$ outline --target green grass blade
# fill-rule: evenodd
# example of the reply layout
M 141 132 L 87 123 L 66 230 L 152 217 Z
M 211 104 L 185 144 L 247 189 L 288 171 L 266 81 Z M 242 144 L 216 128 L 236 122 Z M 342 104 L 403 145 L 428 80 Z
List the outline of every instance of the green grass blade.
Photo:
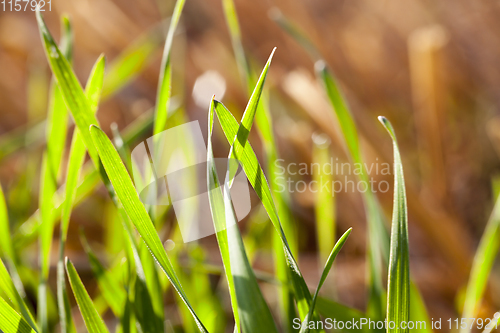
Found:
M 237 301 L 233 275 L 231 273 L 231 263 L 228 244 L 225 216 L 224 205 L 221 191 L 215 191 L 211 190 L 209 193 L 209 199 L 211 212 L 217 239 L 222 259 L 228 285 L 235 324 L 235 332 L 239 333 L 241 325 Z M 210 106 L 208 124 L 207 163 L 207 175 L 208 189 L 212 189 L 216 187 L 220 186 L 217 174 L 213 160 L 212 140 L 214 116 L 214 100 L 212 99 Z
M 244 332 L 277 332 L 274 321 L 258 285 L 255 275 L 248 260 L 230 198 L 229 179 L 225 180 L 224 194 L 222 193 L 214 162 L 211 142 L 214 113 L 214 101 L 212 100 L 209 113 L 209 130 L 207 156 L 208 189 L 213 189 L 209 191 L 210 206 L 220 250 L 229 287 L 235 320 L 235 332 L 240 332 L 240 325 Z
M 56 79 L 66 105 L 72 114 L 76 125 L 80 131 L 84 142 L 90 155 L 96 166 L 98 166 L 97 154 L 93 145 L 88 129 L 90 125 L 98 123 L 84 92 L 69 63 L 60 50 L 54 40 L 52 36 L 47 28 L 39 10 L 36 11 L 37 19 L 42 41 L 46 54 L 48 60 L 53 73 Z
M 116 150 L 105 133 L 96 126 L 91 126 L 90 131 L 105 170 L 113 186 L 119 201 L 153 255 L 190 311 L 199 328 L 203 332 L 207 331 L 197 316 L 194 310 L 188 300 L 183 290 L 157 233 L 146 210 L 141 202 L 131 179 L 127 171 Z
M 308 318 L 312 317 L 314 311 L 315 305 L 319 292 L 325 281 L 330 271 L 334 261 L 336 257 L 342 248 L 350 234 L 353 228 L 350 228 L 341 236 L 333 248 L 326 262 L 315 293 L 313 298 L 311 304 L 308 315 L 306 317 L 305 321 L 308 322 Z M 309 326 L 310 325 L 306 325 L 300 332 L 307 333 L 310 331 Z
M 387 318 L 388 322 L 394 322 L 395 329 L 388 328 L 387 332 L 408 332 L 408 329 L 400 329 L 400 323 L 409 321 L 410 291 L 409 263 L 408 226 L 407 208 L 403 168 L 395 134 L 391 124 L 385 117 L 379 117 L 380 121 L 388 131 L 393 141 L 394 155 L 394 200 L 391 239 L 391 246 L 389 266 L 387 303 Z
M 78 128 L 74 129 L 66 175 L 65 198 L 62 207 L 60 230 L 59 259 L 57 267 L 57 290 L 58 306 L 61 330 L 63 333 L 70 332 L 75 332 L 75 328 L 71 316 L 69 301 L 67 294 L 64 267 L 64 251 L 70 219 L 71 213 L 74 203 L 77 190 L 79 176 L 86 152 L 86 148 Z M 87 81 L 86 89 L 85 93 L 92 111 L 96 113 L 102 89 L 105 63 L 105 58 L 100 56 L 93 67 Z
M 267 170 L 272 191 L 280 218 L 284 233 L 288 236 L 288 241 L 292 254 L 297 246 L 296 234 L 292 224 L 291 214 L 288 207 L 288 198 L 286 193 L 279 192 L 279 187 L 284 181 L 281 177 L 276 177 L 277 172 L 276 167 L 274 162 L 279 158 L 277 152 L 275 139 L 272 130 L 272 122 L 271 115 L 269 111 L 265 91 L 263 91 L 262 102 L 258 104 L 258 108 L 255 118 L 257 128 L 262 138 L 266 156 L 267 166 Z M 273 244 L 276 249 L 275 254 L 275 269 L 277 277 L 283 282 L 278 291 L 280 299 L 280 312 L 282 315 L 281 323 L 285 332 L 292 332 L 291 323 L 296 316 L 295 306 L 293 302 L 293 297 L 290 285 L 288 270 L 285 256 L 281 252 L 282 243 L 280 236 L 273 237 Z M 245 86 L 251 95 L 253 86 L 255 85 L 255 76 L 246 57 L 242 43 L 239 23 L 233 0 L 222 0 L 223 8 L 227 25 L 230 33 L 233 48 L 239 72 Z
M 234 142 L 234 147 L 233 151 L 240 150 L 236 155 L 247 177 L 267 212 L 283 243 L 283 248 L 287 261 L 288 268 L 290 272 L 294 291 L 298 304 L 299 311 L 303 319 L 307 315 L 309 308 L 309 304 L 312 298 L 295 259 L 292 254 L 282 228 L 272 196 L 270 188 L 264 173 L 249 142 L 241 142 L 237 139 L 233 141 L 239 131 L 239 126 L 237 121 L 221 102 L 215 101 L 215 110 L 222 128 L 227 140 L 232 143 Z
M 389 242 L 382 212 L 375 194 L 369 189 L 363 193 L 363 197 L 368 223 L 368 233 L 370 236 L 368 240 L 369 248 L 367 252 L 370 275 L 370 297 L 368 306 L 370 314 L 375 317 L 383 317 L 384 311 L 384 289 L 382 283 L 383 264 L 389 259 Z M 316 64 L 317 74 L 323 84 L 328 97 L 332 105 L 341 128 L 348 150 L 350 156 L 353 164 L 361 165 L 360 180 L 367 184 L 369 183 L 368 174 L 364 166 L 359 145 L 359 138 L 355 122 L 333 76 L 328 70 L 324 62 L 319 60 Z
M 89 333 L 102 333 L 109 332 L 104 322 L 100 316 L 95 308 L 93 303 L 72 263 L 67 258 L 66 263 L 66 269 L 72 290 L 83 318 L 86 326 Z
M 243 80 L 245 84 L 248 84 L 251 77 L 250 67 L 247 60 L 245 56 L 244 50 L 241 41 L 241 33 L 237 15 L 235 8 L 234 1 L 232 0 L 222 0 L 223 9 L 227 25 L 230 33 L 233 50 L 235 54 L 236 61 L 240 75 Z
M 174 35 L 186 0 L 177 0 L 172 15 L 163 53 L 156 98 L 155 117 L 154 129 L 153 133 L 156 134 L 166 129 L 165 129 L 168 114 L 169 102 L 171 95 L 171 67 L 170 58 Z
M 472 318 L 476 317 L 479 304 L 484 294 L 491 271 L 496 257 L 499 251 L 500 245 L 500 197 L 498 197 L 495 206 L 484 231 L 474 258 L 466 291 L 462 318 Z M 459 331 L 462 333 L 470 332 L 469 324 L 468 327 Z
M 0 330 L 4 333 L 37 333 L 11 306 L 2 298 L 0 298 Z
M 15 285 L 8 272 L 3 262 L 0 259 L 0 290 L 16 305 L 22 316 L 25 321 L 36 331 L 38 331 L 38 329 L 34 319 L 28 307 L 16 289 Z

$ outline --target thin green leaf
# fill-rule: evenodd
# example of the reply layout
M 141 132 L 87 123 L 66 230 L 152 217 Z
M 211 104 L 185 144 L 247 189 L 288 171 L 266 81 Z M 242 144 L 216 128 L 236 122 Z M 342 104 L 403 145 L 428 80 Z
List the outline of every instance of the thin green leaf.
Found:
M 395 323 L 392 329 L 389 324 L 387 332 L 408 332 L 408 329 L 404 329 L 400 328 L 403 322 L 407 323 L 409 319 L 410 293 L 409 262 L 408 225 L 406 196 L 402 163 L 396 138 L 393 128 L 389 121 L 383 117 L 379 117 L 380 122 L 382 123 L 390 135 L 393 141 L 394 155 L 394 200 L 392 224 L 390 258 L 389 265 L 387 305 L 387 321 Z
M 0 290 L 15 304 L 22 315 L 23 319 L 36 331 L 38 331 L 38 329 L 34 319 L 28 307 L 16 289 L 15 285 L 8 272 L 3 262 L 0 259 Z
M 205 328 L 197 316 L 186 296 L 178 279 L 147 212 L 140 200 L 132 181 L 127 171 L 116 150 L 105 133 L 96 126 L 91 126 L 90 131 L 105 170 L 112 184 L 118 199 L 130 219 L 134 224 L 142 238 L 180 296 L 187 306 L 201 331 L 206 332 Z
M 500 197 L 498 197 L 495 206 L 484 231 L 474 258 L 466 291 L 462 318 L 472 318 L 476 317 L 479 304 L 485 292 L 489 276 L 500 247 Z M 466 325 L 469 327 L 460 329 L 460 333 L 466 333 L 470 332 L 470 325 Z
M 86 326 L 89 333 L 102 333 L 109 332 L 101 317 L 99 315 L 79 276 L 70 260 L 66 259 L 66 269 L 72 290 L 83 318 Z
M 88 131 L 89 126 L 98 124 L 97 120 L 87 99 L 82 88 L 71 67 L 68 61 L 61 52 L 47 28 L 39 10 L 37 10 L 36 15 L 41 37 L 49 64 L 56 79 L 66 105 L 72 114 L 76 125 L 80 131 L 88 151 L 95 165 L 98 166 L 97 154 L 93 145 L 92 140 Z
M 13 309 L 9 305 L 4 299 L 0 297 L 0 330 L 4 333 L 36 333 L 36 331 Z
M 312 317 L 319 292 L 325 281 L 330 271 L 334 261 L 336 257 L 342 248 L 350 234 L 353 228 L 349 228 L 339 239 L 336 243 L 331 252 L 326 262 L 315 293 L 310 306 L 308 315 L 306 317 L 305 322 L 308 323 L 308 319 Z M 304 325 L 300 332 L 306 333 L 310 332 L 309 325 Z
M 235 54 L 237 64 L 240 75 L 243 80 L 245 84 L 248 84 L 251 76 L 250 67 L 247 60 L 245 56 L 244 50 L 241 41 L 241 34 L 238 19 L 233 0 L 222 0 L 223 7 L 224 13 L 229 30 L 231 38 L 233 50 Z
M 62 333 L 75 331 L 71 316 L 70 306 L 66 289 L 66 283 L 64 269 L 64 249 L 66 241 L 71 212 L 74 203 L 77 190 L 78 180 L 86 152 L 86 148 L 78 128 L 75 128 L 72 140 L 66 176 L 65 195 L 65 200 L 62 205 L 61 221 L 60 226 L 59 261 L 57 267 L 57 288 L 58 306 L 61 328 Z M 87 81 L 86 90 L 86 96 L 89 102 L 91 109 L 95 113 L 97 109 L 102 88 L 105 62 L 105 58 L 101 55 L 95 63 Z
M 174 35 L 186 0 L 177 0 L 173 12 L 164 48 L 161 66 L 156 98 L 155 117 L 154 129 L 153 133 L 157 134 L 165 129 L 168 113 L 170 97 L 171 97 L 171 69 L 170 58 Z

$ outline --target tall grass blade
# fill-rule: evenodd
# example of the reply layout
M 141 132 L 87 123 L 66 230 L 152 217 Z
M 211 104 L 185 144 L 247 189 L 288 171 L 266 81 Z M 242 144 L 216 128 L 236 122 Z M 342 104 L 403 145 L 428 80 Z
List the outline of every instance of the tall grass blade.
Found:
M 241 328 L 240 318 L 233 275 L 231 273 L 231 264 L 225 216 L 224 205 L 221 190 L 209 190 L 209 199 L 211 212 L 217 239 L 222 259 L 228 285 L 235 323 L 235 332 L 239 333 Z M 220 186 L 218 179 L 217 173 L 213 159 L 212 139 L 214 116 L 214 102 L 213 98 L 210 104 L 208 123 L 207 157 L 207 175 L 208 189 L 213 189 Z
M 39 324 L 42 332 L 48 332 L 47 292 L 47 288 L 46 284 L 49 276 L 50 254 L 52 242 L 53 230 L 56 217 L 54 210 L 54 198 L 57 188 L 57 181 L 66 139 L 68 114 L 66 106 L 63 99 L 61 91 L 56 79 L 52 81 L 52 88 L 50 101 L 46 125 L 47 147 L 42 160 L 40 192 L 39 199 L 39 204 L 41 215 L 40 245 L 41 249 L 40 253 L 41 281 L 39 286 L 38 313 Z M 64 17 L 62 27 L 61 51 L 61 56 L 70 58 L 71 55 L 72 37 L 71 27 L 68 19 Z
M 72 320 L 69 302 L 66 289 L 66 284 L 64 268 L 64 249 L 66 242 L 71 213 L 77 192 L 78 180 L 86 152 L 86 148 L 78 128 L 74 129 L 66 175 L 65 198 L 62 207 L 60 229 L 59 258 L 57 268 L 57 293 L 60 324 L 62 333 L 71 332 L 75 332 L 75 328 Z M 103 84 L 105 58 L 101 55 L 96 62 L 90 74 L 87 82 L 85 94 L 88 100 L 92 111 L 96 113 Z
M 66 269 L 71 287 L 86 326 L 89 333 L 104 333 L 109 332 L 101 317 L 99 315 L 79 276 L 70 260 L 66 259 Z
M 210 205 L 218 242 L 229 286 L 235 320 L 235 332 L 240 332 L 240 324 L 243 332 L 257 332 L 261 331 L 272 332 L 277 332 L 272 316 L 259 288 L 255 275 L 248 260 L 232 205 L 229 190 L 229 179 L 226 177 L 223 194 L 218 178 L 213 156 L 211 140 L 214 116 L 214 100 L 212 100 L 209 113 L 209 131 L 207 157 L 208 188 L 212 189 L 209 193 Z M 229 163 L 228 165 L 227 177 L 229 177 Z
M 308 323 L 310 317 L 311 319 L 312 317 L 319 292 L 325 281 L 330 271 L 334 261 L 350 234 L 353 228 L 349 228 L 339 239 L 333 248 L 326 262 L 315 293 L 310 306 L 308 315 L 306 317 L 305 322 Z M 300 332 L 303 333 L 308 333 L 310 330 L 309 325 L 304 325 Z
M 171 66 L 170 59 L 173 40 L 174 36 L 185 2 L 185 0 L 177 0 L 173 12 L 164 48 L 160 70 L 160 74 L 159 79 L 156 98 L 155 115 L 155 120 L 153 133 L 157 134 L 165 129 L 167 119 L 168 115 L 169 103 L 171 95 Z
M 394 199 L 391 238 L 391 247 L 389 265 L 387 304 L 387 321 L 395 324 L 393 329 L 389 324 L 387 333 L 398 332 L 408 332 L 408 329 L 401 329 L 401 322 L 408 323 L 409 317 L 410 295 L 409 258 L 408 227 L 407 206 L 403 170 L 403 168 L 395 134 L 391 124 L 385 117 L 379 117 L 380 122 L 383 124 L 393 140 L 394 156 Z
M 363 195 L 367 219 L 368 219 L 368 240 L 369 248 L 367 252 L 370 275 L 370 288 L 369 311 L 372 316 L 377 317 L 383 317 L 384 311 L 384 289 L 382 283 L 382 277 L 383 265 L 389 256 L 389 242 L 387 238 L 387 232 L 383 223 L 384 219 L 377 198 L 369 188 Z M 324 62 L 321 61 L 316 63 L 316 67 L 317 73 L 325 88 L 328 97 L 333 107 L 342 131 L 352 162 L 357 165 L 361 165 L 360 180 L 367 184 L 369 183 L 368 174 L 364 166 L 359 145 L 359 139 L 355 122 L 341 93 L 333 76 L 328 70 Z
M 36 333 L 37 331 L 32 328 L 11 306 L 2 298 L 0 296 L 0 330 L 4 333 Z
M 116 196 L 151 252 L 188 308 L 201 331 L 206 333 L 206 330 L 194 311 L 185 294 L 157 233 L 146 210 L 141 202 L 131 179 L 127 171 L 116 150 L 109 139 L 104 132 L 96 126 L 93 126 L 89 129 L 105 170 L 113 186 Z
M 215 110 L 226 138 L 230 143 L 234 142 L 234 146 L 233 153 L 238 149 L 239 153 L 234 153 L 241 165 L 251 184 L 262 203 L 268 214 L 281 239 L 296 298 L 298 303 L 299 313 L 303 319 L 309 311 L 309 304 L 312 299 L 306 284 L 295 259 L 292 254 L 282 228 L 267 180 L 250 143 L 246 142 L 240 142 L 236 135 L 240 132 L 238 123 L 232 115 L 221 102 L 215 101 Z

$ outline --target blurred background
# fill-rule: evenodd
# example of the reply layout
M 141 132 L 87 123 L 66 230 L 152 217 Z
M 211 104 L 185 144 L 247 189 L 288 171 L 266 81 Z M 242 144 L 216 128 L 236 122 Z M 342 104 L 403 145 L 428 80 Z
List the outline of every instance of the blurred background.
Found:
M 456 318 L 461 310 L 460 296 L 467 281 L 473 255 L 494 203 L 495 179 L 500 168 L 500 66 L 500 5 L 497 1 L 476 0 L 434 1 L 306 0 L 235 0 L 245 52 L 253 65 L 259 72 L 273 48 L 277 48 L 266 84 L 269 90 L 269 104 L 282 164 L 312 162 L 313 133 L 325 133 L 330 139 L 331 156 L 344 162 L 348 160 L 334 113 L 314 72 L 314 61 L 322 57 L 337 78 L 358 126 L 366 163 L 392 163 L 392 144 L 376 117 L 383 114 L 392 122 L 398 136 L 407 184 L 410 231 L 411 274 L 422 293 L 431 317 Z M 131 71 L 138 73 L 124 86 L 117 76 L 106 81 L 98 116 L 102 128 L 110 135 L 112 122 L 122 131 L 154 107 L 162 50 L 174 1 L 138 0 L 52 0 L 51 10 L 44 13 L 49 29 L 59 39 L 61 14 L 69 14 L 74 30 L 73 68 L 83 85 L 96 58 L 104 52 L 109 72 L 119 62 L 132 59 Z M 39 167 L 44 146 L 44 128 L 51 75 L 40 40 L 34 12 L 1 11 L 0 16 L 0 181 L 6 194 L 14 234 L 22 233 L 24 224 L 38 208 Z M 184 108 L 189 119 L 199 121 L 205 137 L 207 111 L 213 93 L 240 119 L 248 97 L 235 60 L 221 0 L 187 0 L 173 46 L 173 94 L 176 104 Z M 354 191 L 335 194 L 337 236 L 352 226 L 354 231 L 340 255 L 329 283 L 335 284 L 335 295 L 342 303 L 361 309 L 366 307 L 366 219 L 360 194 Z M 73 211 L 67 251 L 92 292 L 96 288 L 77 234 L 81 226 L 98 254 L 115 231 L 106 224 L 107 193 L 101 185 Z M 313 192 L 290 193 L 290 206 L 298 239 L 299 263 L 309 285 L 316 286 L 322 264 L 318 263 Z M 479 315 L 487 317 L 500 307 L 500 272 L 497 263 Z M 270 237 L 262 236 L 255 266 L 265 272 L 272 272 Z M 371 174 L 378 181 L 389 181 L 391 190 L 377 195 L 390 222 L 392 207 L 392 171 L 391 175 Z M 282 28 L 289 22 L 295 25 L 315 48 L 312 55 Z M 221 264 L 214 236 L 200 241 L 207 250 L 205 260 L 210 263 Z M 18 246 L 26 260 L 37 266 L 37 248 L 35 242 Z M 227 144 L 219 129 L 214 141 L 216 156 L 227 156 Z M 253 130 L 249 139 L 263 164 L 261 137 Z M 175 224 L 175 214 L 166 214 L 166 226 Z M 311 177 L 295 175 L 295 180 L 311 181 Z M 168 227 L 162 235 L 163 242 L 168 238 Z M 190 245 L 175 243 L 180 249 Z M 254 211 L 260 211 L 256 198 Z

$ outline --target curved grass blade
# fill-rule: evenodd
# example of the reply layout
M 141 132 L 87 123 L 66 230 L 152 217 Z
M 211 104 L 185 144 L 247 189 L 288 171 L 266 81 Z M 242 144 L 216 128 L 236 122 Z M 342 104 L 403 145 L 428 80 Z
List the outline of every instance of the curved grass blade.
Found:
M 500 197 L 498 197 L 495 206 L 484 231 L 474 258 L 467 287 L 463 311 L 462 318 L 472 318 L 476 317 L 479 304 L 485 292 L 489 276 L 500 247 Z M 467 333 L 472 330 L 468 324 L 467 328 L 461 329 L 459 333 Z
M 97 153 L 93 145 L 92 140 L 88 131 L 89 126 L 93 124 L 98 124 L 97 120 L 87 99 L 82 88 L 69 63 L 58 47 L 46 26 L 41 14 L 37 8 L 36 15 L 42 41 L 49 64 L 56 79 L 66 105 L 72 114 L 76 125 L 80 131 L 90 156 L 97 167 L 98 163 Z
M 4 333 L 36 333 L 36 331 L 8 304 L 4 299 L 0 297 L 0 330 Z
M 16 305 L 22 316 L 25 321 L 30 325 L 33 330 L 38 331 L 38 329 L 34 319 L 28 307 L 17 290 L 3 262 L 0 259 L 0 290 Z
M 207 332 L 188 300 L 185 294 L 157 233 L 146 210 L 141 202 L 131 179 L 125 167 L 112 143 L 103 131 L 94 125 L 90 127 L 90 132 L 100 157 L 105 170 L 112 184 L 117 197 L 130 219 L 133 223 L 154 257 L 188 308 L 197 324 L 199 329 L 203 332 Z
M 66 269 L 71 287 L 87 329 L 89 333 L 104 333 L 109 332 L 101 317 L 99 315 L 79 276 L 70 260 L 66 259 Z
M 325 281 L 330 271 L 334 261 L 336 257 L 342 248 L 350 234 L 353 228 L 349 228 L 339 239 L 336 243 L 331 252 L 327 260 L 324 268 L 317 288 L 311 303 L 309 310 L 309 312 L 304 321 L 307 323 L 313 314 L 316 302 L 319 292 Z M 308 333 L 310 330 L 308 325 L 304 325 L 300 332 L 303 333 Z
M 240 75 L 246 85 L 249 83 L 251 78 L 251 73 L 249 64 L 245 56 L 244 50 L 241 41 L 241 33 L 237 15 L 235 8 L 234 1 L 232 0 L 222 0 L 222 3 L 225 17 L 230 33 L 233 50 L 235 54 L 237 64 Z
M 409 320 L 410 292 L 409 261 L 408 225 L 406 195 L 404 181 L 403 168 L 395 134 L 391 124 L 385 117 L 379 117 L 380 122 L 382 123 L 390 135 L 393 141 L 394 155 L 394 172 L 395 176 L 394 187 L 394 201 L 391 236 L 391 248 L 389 266 L 387 304 L 387 321 L 395 324 L 392 330 L 389 325 L 387 333 L 398 332 L 408 332 L 408 329 L 401 329 L 401 323 Z
M 168 115 L 169 103 L 171 95 L 171 68 L 170 57 L 174 35 L 186 0 L 177 0 L 174 9 L 171 19 L 163 53 L 158 86 L 157 90 L 155 112 L 155 120 L 153 133 L 157 134 L 165 129 Z

